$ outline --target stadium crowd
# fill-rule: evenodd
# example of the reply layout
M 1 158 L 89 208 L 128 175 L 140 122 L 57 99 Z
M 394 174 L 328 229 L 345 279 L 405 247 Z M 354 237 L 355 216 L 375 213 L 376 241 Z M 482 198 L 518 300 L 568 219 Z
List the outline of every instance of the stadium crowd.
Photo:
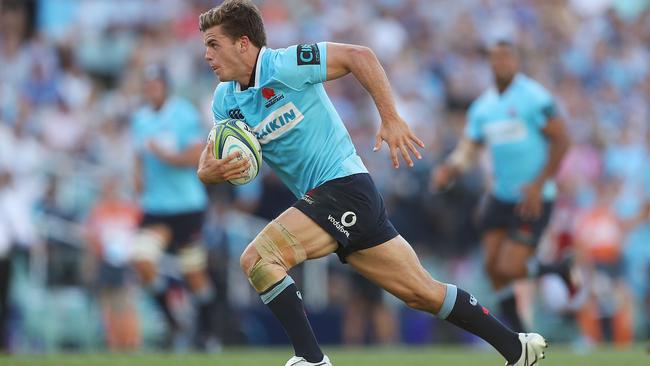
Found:
M 551 260 L 563 250 L 576 250 L 590 290 L 580 304 L 563 303 L 554 282 L 522 283 L 518 292 L 536 292 L 540 301 L 525 305 L 526 320 L 547 337 L 589 346 L 602 341 L 629 342 L 650 335 L 650 181 L 650 1 L 644 0 L 378 0 L 351 2 L 339 0 L 267 0 L 258 2 L 265 20 L 270 48 L 325 40 L 371 46 L 391 80 L 401 113 L 427 145 L 425 157 L 412 169 L 392 170 L 386 152 L 371 152 L 379 118 L 368 95 L 349 77 L 325 86 L 385 199 L 393 222 L 415 247 L 428 269 L 440 279 L 467 284 L 485 300 L 491 297 L 483 274 L 473 214 L 487 183 L 482 172 L 490 167 L 487 159 L 446 193 L 430 189 L 430 171 L 451 151 L 462 130 L 466 108 L 492 81 L 484 51 L 485 45 L 505 36 L 519 44 L 526 72 L 555 94 L 573 141 L 558 177 L 560 194 L 541 253 Z M 203 60 L 204 49 L 197 26 L 198 14 L 216 4 L 208 0 L 4 0 L 0 16 L 0 290 L 10 288 L 9 302 L 0 302 L 0 326 L 7 329 L 4 346 L 19 352 L 107 345 L 114 349 L 129 349 L 152 344 L 160 329 L 152 308 L 139 293 L 129 265 L 129 240 L 114 240 L 102 244 L 91 238 L 103 219 L 90 214 L 107 201 L 123 202 L 128 212 L 137 216 L 132 176 L 134 147 L 129 136 L 131 116 L 142 103 L 142 73 L 147 64 L 162 64 L 168 70 L 175 94 L 191 99 L 204 115 L 206 137 L 212 122 L 210 103 L 217 80 Z M 269 317 L 250 295 L 245 278 L 235 276 L 238 257 L 254 229 L 293 203 L 293 197 L 267 169 L 252 183 L 237 189 L 230 186 L 210 187 L 211 206 L 203 233 L 220 302 L 222 337 L 225 343 L 269 344 L 282 341 L 282 335 L 269 333 Z M 360 342 L 373 340 L 418 343 L 459 339 L 451 330 L 395 305 L 390 297 L 373 294 L 368 285 L 349 276 L 346 269 L 331 258 L 325 261 L 329 282 L 321 285 L 327 294 L 311 301 L 315 327 L 332 328 L 322 332 L 325 342 Z M 346 311 L 365 311 L 345 305 L 360 301 L 353 293 L 382 306 L 365 336 L 332 324 Z M 187 299 L 180 287 L 170 294 L 176 312 L 183 318 Z M 297 280 L 310 281 L 320 266 L 305 271 Z M 173 279 L 176 271 L 171 262 L 167 271 Z M 601 326 L 603 319 L 612 320 L 612 326 Z

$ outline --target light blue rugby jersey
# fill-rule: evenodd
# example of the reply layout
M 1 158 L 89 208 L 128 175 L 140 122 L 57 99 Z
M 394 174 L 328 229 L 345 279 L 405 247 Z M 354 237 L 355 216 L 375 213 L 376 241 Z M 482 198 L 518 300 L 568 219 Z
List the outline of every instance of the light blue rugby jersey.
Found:
M 326 93 L 322 83 L 326 80 L 327 44 L 322 42 L 317 44 L 304 44 L 281 49 L 262 48 L 257 61 L 254 86 L 242 91 L 238 81 L 220 82 L 215 91 L 212 109 L 216 121 L 228 118 L 243 119 L 254 131 L 262 147 L 263 159 L 298 198 L 308 191 L 332 179 L 368 171 L 357 154 L 348 132 Z
M 498 199 L 509 202 L 519 202 L 522 197 L 521 191 L 524 186 L 532 182 L 541 172 L 546 164 L 548 156 L 548 142 L 542 131 L 548 119 L 557 115 L 557 111 L 554 100 L 549 92 L 537 82 L 522 74 L 517 74 L 505 92 L 501 96 L 494 87 L 489 89 L 473 102 L 468 112 L 468 118 L 465 130 L 465 136 L 474 141 L 482 142 L 488 149 L 492 158 L 493 180 L 493 195 Z M 545 200 L 555 199 L 556 191 L 555 182 L 548 180 L 543 188 L 543 196 Z
M 146 213 L 163 215 L 172 214 L 178 214 L 202 210 L 207 206 L 208 200 L 205 188 L 196 175 L 196 167 L 191 166 L 185 167 L 173 166 L 156 157 L 147 146 L 149 140 L 155 141 L 159 146 L 177 152 L 183 151 L 193 144 L 202 143 L 205 139 L 205 131 L 200 122 L 200 115 L 196 108 L 189 102 L 180 98 L 170 97 L 160 110 L 156 111 L 147 106 L 140 109 L 133 117 L 131 128 L 132 138 L 138 154 L 142 161 L 142 169 L 144 186 L 140 201 L 142 208 Z

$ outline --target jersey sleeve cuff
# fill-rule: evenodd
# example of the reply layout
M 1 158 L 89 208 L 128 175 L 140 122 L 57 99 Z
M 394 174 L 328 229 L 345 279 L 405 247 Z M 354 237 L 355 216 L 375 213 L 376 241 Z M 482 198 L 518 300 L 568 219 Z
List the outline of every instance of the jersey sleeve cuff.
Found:
M 319 73 L 318 77 L 320 82 L 325 82 L 327 79 L 327 42 L 319 42 L 317 44 L 321 56 L 321 60 L 319 69 Z

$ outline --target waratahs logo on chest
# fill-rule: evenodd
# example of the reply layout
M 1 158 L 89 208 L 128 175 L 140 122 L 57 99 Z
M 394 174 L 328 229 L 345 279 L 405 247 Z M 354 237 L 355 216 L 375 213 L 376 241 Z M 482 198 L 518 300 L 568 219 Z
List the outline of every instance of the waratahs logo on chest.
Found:
M 272 112 L 259 124 L 252 130 L 261 144 L 265 144 L 278 138 L 293 128 L 304 119 L 304 115 L 298 109 L 293 102 L 289 102 Z
M 265 108 L 269 108 L 275 104 L 283 99 L 284 99 L 284 95 L 280 94 L 276 94 L 276 92 L 274 89 L 267 87 L 263 88 L 262 87 L 261 93 L 263 97 L 264 97 L 266 101 L 265 104 Z

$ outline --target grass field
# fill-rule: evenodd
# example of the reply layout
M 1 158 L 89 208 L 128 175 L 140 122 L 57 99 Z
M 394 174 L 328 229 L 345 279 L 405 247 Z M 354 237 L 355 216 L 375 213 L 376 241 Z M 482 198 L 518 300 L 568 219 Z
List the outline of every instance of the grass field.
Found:
M 5 366 L 222 366 L 253 366 L 258 365 L 283 366 L 290 355 L 290 349 L 236 348 L 238 349 L 226 349 L 223 353 L 211 355 L 183 354 L 147 354 L 125 355 L 102 354 L 41 356 L 43 357 L 0 357 L 0 365 Z M 497 354 L 484 350 L 474 350 L 457 347 L 433 347 L 429 348 L 363 348 L 357 349 L 325 348 L 335 366 L 477 366 L 488 365 L 501 366 L 505 363 Z M 540 366 L 645 366 L 650 365 L 650 355 L 641 347 L 625 350 L 599 349 L 587 354 L 581 355 L 560 347 L 550 348 L 545 359 Z

